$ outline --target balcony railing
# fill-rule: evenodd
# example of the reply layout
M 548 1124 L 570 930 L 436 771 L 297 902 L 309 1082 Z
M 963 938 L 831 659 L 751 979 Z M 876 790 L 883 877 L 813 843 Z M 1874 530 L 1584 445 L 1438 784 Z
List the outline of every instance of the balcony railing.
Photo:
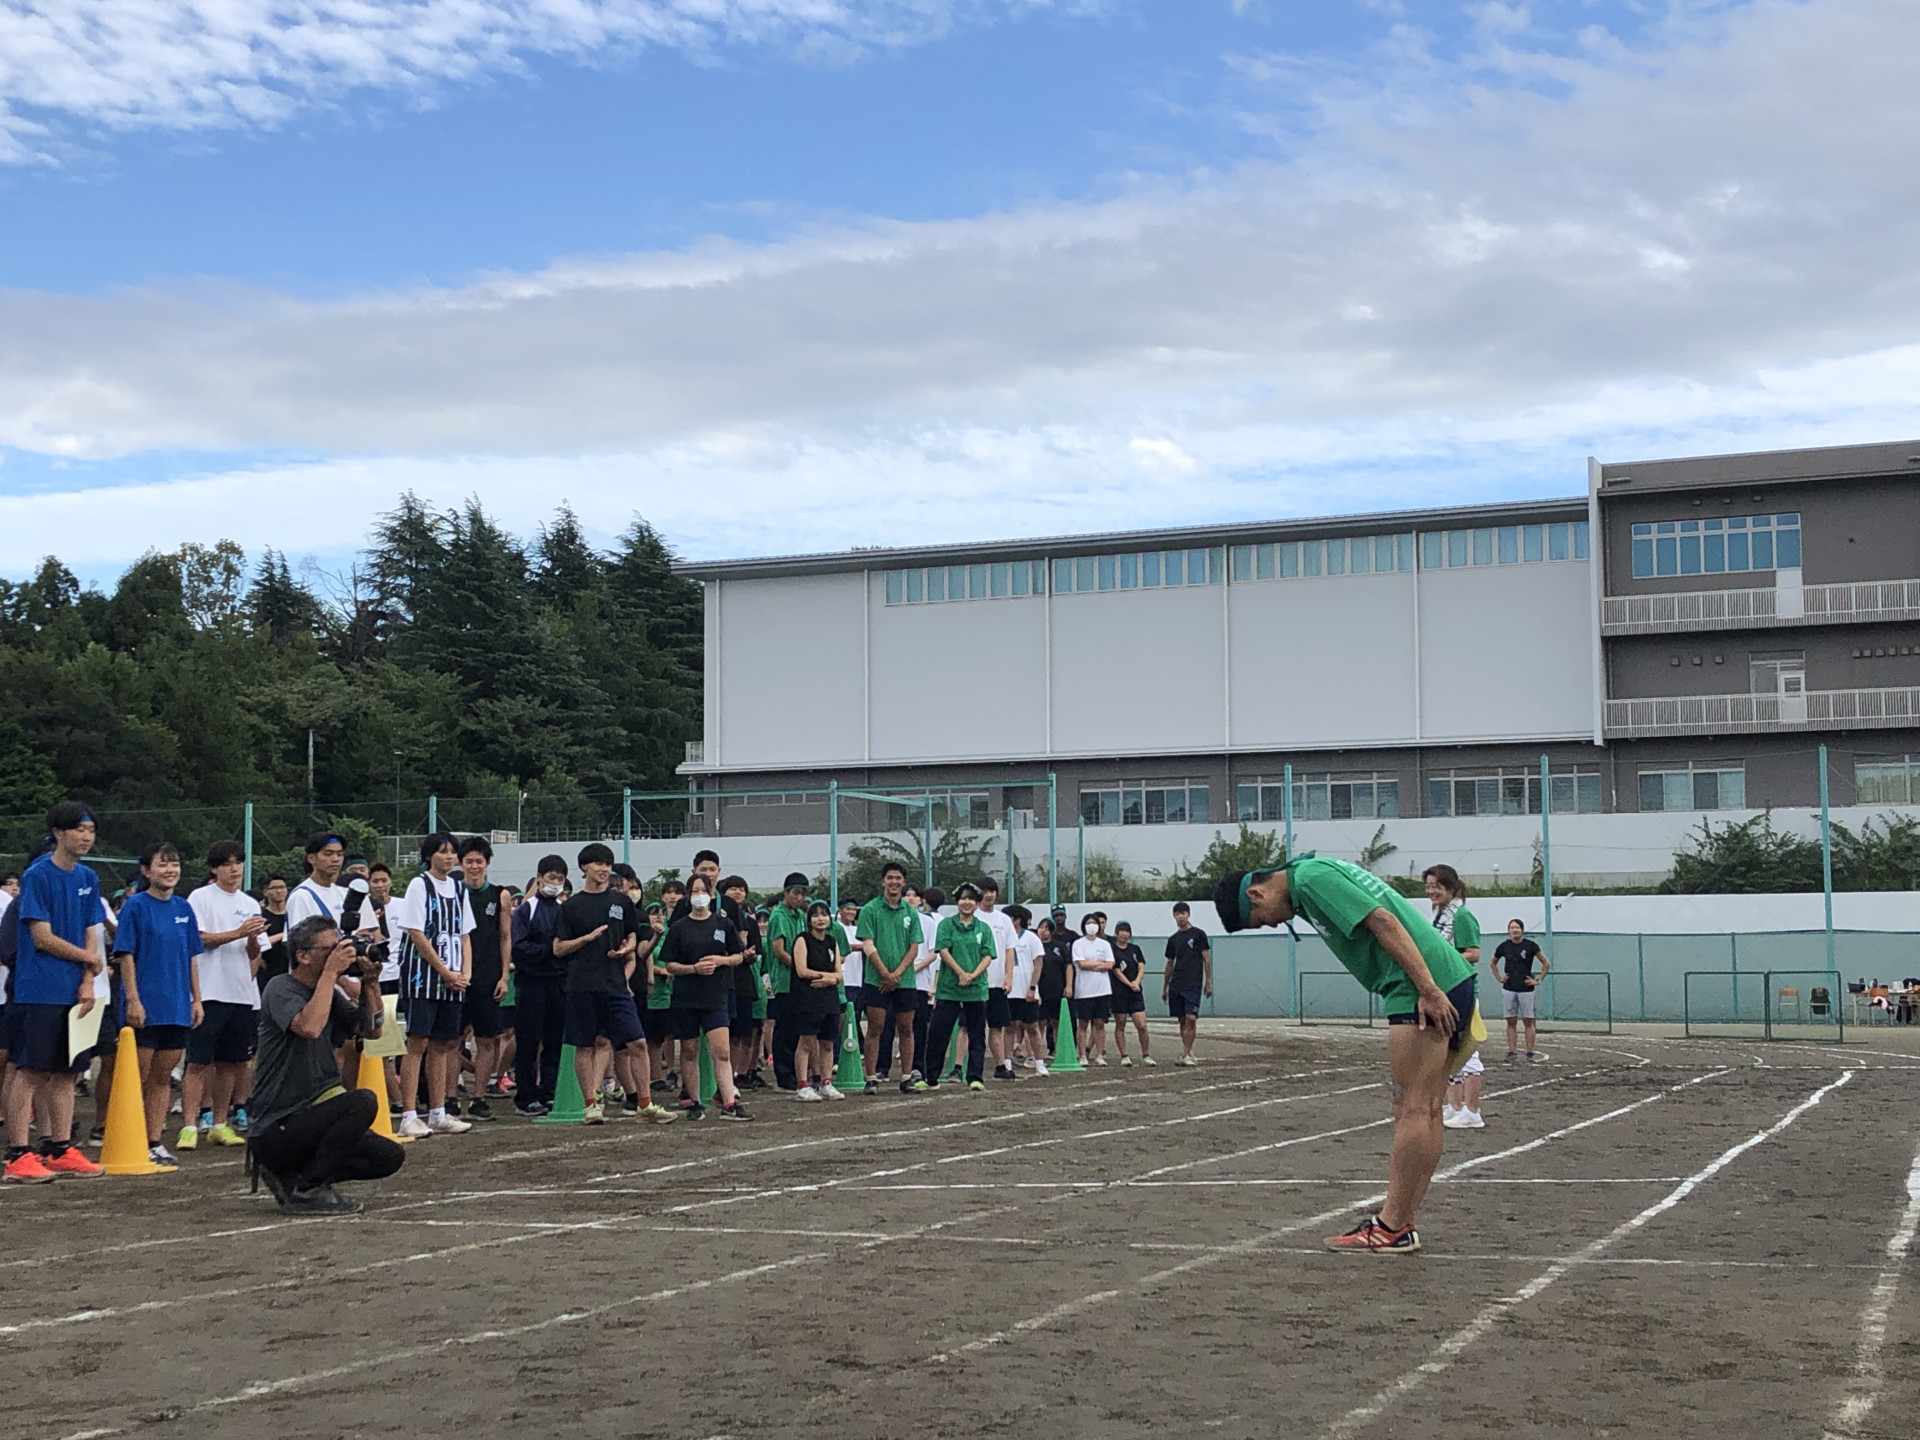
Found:
M 1791 604 L 1781 605 L 1781 592 L 1773 587 L 1698 591 L 1608 597 L 1603 600 L 1602 629 L 1609 636 L 1702 630 L 1760 628 L 1920 618 L 1920 579 L 1875 582 L 1843 582 L 1802 587 L 1800 613 L 1794 615 Z
M 1802 695 L 1746 694 L 1607 700 L 1604 730 L 1609 738 L 1653 738 L 1835 729 L 1903 728 L 1920 725 L 1920 687 L 1811 691 Z

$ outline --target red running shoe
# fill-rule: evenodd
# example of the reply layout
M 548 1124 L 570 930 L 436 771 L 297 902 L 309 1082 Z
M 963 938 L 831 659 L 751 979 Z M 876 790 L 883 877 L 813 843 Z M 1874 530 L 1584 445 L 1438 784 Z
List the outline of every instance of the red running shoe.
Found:
M 31 1150 L 24 1154 L 6 1164 L 0 1175 L 4 1183 L 17 1184 L 51 1183 L 56 1177 L 46 1167 L 40 1157 Z
M 1328 1249 L 1339 1253 L 1410 1254 L 1421 1249 L 1421 1241 L 1412 1225 L 1396 1230 L 1386 1227 L 1376 1214 L 1347 1232 L 1326 1238 L 1324 1242 Z
M 58 1156 L 42 1156 L 42 1165 L 56 1178 L 98 1177 L 105 1173 L 103 1166 L 88 1159 L 77 1146 L 71 1145 Z

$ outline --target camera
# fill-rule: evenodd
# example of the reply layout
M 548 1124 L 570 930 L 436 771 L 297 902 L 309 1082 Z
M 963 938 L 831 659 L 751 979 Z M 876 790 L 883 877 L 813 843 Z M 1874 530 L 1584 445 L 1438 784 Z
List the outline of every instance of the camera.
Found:
M 339 924 L 341 931 L 351 942 L 359 961 L 376 969 L 385 965 L 389 954 L 390 942 L 384 938 L 364 937 L 354 933 L 362 927 L 362 911 L 370 892 L 368 881 L 355 875 L 347 883 L 348 897 L 342 906 Z

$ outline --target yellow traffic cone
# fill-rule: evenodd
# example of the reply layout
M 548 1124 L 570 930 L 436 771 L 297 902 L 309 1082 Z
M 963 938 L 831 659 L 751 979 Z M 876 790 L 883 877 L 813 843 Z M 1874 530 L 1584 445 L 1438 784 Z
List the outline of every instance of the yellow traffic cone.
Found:
M 411 1137 L 400 1137 L 394 1132 L 391 1121 L 389 1103 L 382 1060 L 370 1054 L 362 1053 L 357 1070 L 356 1089 L 372 1092 L 376 1101 L 376 1114 L 372 1129 L 373 1133 L 402 1144 L 411 1143 Z
M 100 1162 L 109 1176 L 143 1176 L 171 1173 L 173 1168 L 156 1164 L 149 1158 L 145 1117 L 135 1033 L 131 1027 L 122 1027 L 119 1033 L 113 1077 Z

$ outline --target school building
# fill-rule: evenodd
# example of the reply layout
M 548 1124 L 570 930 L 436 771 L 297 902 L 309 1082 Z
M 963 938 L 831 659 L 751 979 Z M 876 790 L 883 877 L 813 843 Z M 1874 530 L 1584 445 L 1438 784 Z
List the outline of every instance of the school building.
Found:
M 1295 820 L 1361 822 L 1535 816 L 1662 815 L 1648 835 L 1675 835 L 1706 817 L 1817 804 L 1817 746 L 1828 744 L 1831 802 L 1839 807 L 1907 805 L 1920 786 L 1920 441 L 1626 463 L 1588 461 L 1584 493 L 1518 503 L 1149 531 L 681 564 L 706 594 L 705 736 L 686 753 L 690 830 L 715 837 L 811 833 L 826 829 L 825 787 L 913 787 L 930 797 L 936 825 L 1044 827 L 1050 774 L 1061 824 L 1119 836 L 1161 827 L 1157 853 L 1198 853 L 1194 830 L 1281 818 L 1284 767 L 1291 764 Z M 835 660 L 832 704 L 772 704 L 764 675 L 796 635 Z M 842 809 L 841 827 L 918 831 L 922 806 Z M 792 790 L 784 796 L 723 796 L 741 790 Z

